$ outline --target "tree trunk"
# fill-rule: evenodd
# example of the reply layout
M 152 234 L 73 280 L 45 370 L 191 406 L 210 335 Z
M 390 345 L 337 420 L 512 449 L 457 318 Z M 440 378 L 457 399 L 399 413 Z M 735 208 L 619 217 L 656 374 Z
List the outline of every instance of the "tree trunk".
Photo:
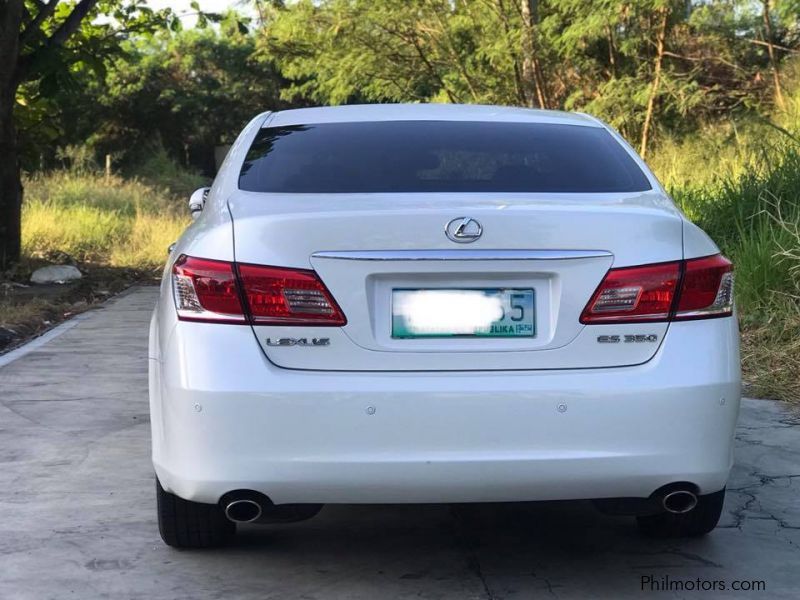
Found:
M 523 79 L 532 89 L 532 93 L 526 94 L 530 101 L 530 105 L 535 106 L 532 100 L 535 96 L 539 108 L 548 108 L 548 101 L 546 87 L 537 53 L 536 40 L 536 32 L 538 20 L 538 0 L 521 0 L 521 12 L 523 23 L 523 30 L 524 34 L 522 48 L 523 53 L 522 68 Z
M 520 62 L 520 56 L 509 47 L 513 66 L 515 90 L 516 99 L 519 105 L 524 106 L 529 106 L 522 68 Z M 503 0 L 496 0 L 496 9 L 502 24 L 504 33 L 507 39 L 510 39 L 510 27 L 506 10 Z
M 773 34 L 770 13 L 770 0 L 762 0 L 763 10 L 764 35 L 769 57 L 775 93 L 775 98 L 777 106 L 781 109 L 785 109 L 785 103 L 782 92 L 778 61 L 775 52 L 773 41 Z
M 662 66 L 665 49 L 665 44 L 669 14 L 669 8 L 663 8 L 661 11 L 661 20 L 657 34 L 656 43 L 656 54 L 654 64 L 653 80 L 651 85 L 644 122 L 642 130 L 640 149 L 640 154 L 643 159 L 645 158 L 648 145 L 650 130 L 654 115 L 657 97 L 660 89 Z
M 614 80 L 617 76 L 617 69 L 616 50 L 614 36 L 612 27 L 607 25 L 606 28 L 606 33 L 609 58 L 609 68 L 610 78 Z
M 13 120 L 13 111 L 18 83 L 16 75 L 16 70 L 19 48 L 19 38 L 23 0 L 0 0 L 0 71 L 0 270 L 5 270 L 13 263 L 18 261 L 20 255 L 22 186 L 21 182 L 16 131 Z

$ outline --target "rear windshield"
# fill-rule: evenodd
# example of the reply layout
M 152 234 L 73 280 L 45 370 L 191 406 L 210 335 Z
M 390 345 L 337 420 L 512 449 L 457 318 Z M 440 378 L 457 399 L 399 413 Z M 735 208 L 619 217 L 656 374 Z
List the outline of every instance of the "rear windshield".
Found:
M 571 193 L 631 192 L 648 190 L 651 186 L 642 171 L 619 143 L 604 128 L 555 124 L 445 121 L 388 121 L 331 123 L 265 128 L 260 131 L 247 154 L 239 178 L 239 189 L 257 192 L 293 193 L 453 192 L 538 192 Z

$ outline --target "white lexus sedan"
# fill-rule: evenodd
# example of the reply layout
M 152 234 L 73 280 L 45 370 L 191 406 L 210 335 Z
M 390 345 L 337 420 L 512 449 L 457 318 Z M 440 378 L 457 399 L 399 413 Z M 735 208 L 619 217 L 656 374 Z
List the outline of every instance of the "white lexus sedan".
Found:
M 189 203 L 196 218 L 171 251 L 151 324 L 149 357 L 152 446 L 161 536 L 172 547 L 206 547 L 228 542 L 240 522 L 273 523 L 309 519 L 326 503 L 443 503 L 591 499 L 607 513 L 635 516 L 643 533 L 659 537 L 704 535 L 716 526 L 722 509 L 740 398 L 740 372 L 731 264 L 707 236 L 680 213 L 643 161 L 614 130 L 588 115 L 486 106 L 428 105 L 376 105 L 302 109 L 258 115 L 239 135 L 210 189 L 197 190 Z

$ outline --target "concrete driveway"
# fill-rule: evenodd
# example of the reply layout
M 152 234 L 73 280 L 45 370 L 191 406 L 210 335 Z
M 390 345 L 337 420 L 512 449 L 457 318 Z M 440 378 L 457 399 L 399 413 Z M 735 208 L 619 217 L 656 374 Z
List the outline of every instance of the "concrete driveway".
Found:
M 631 519 L 600 516 L 585 502 L 466 506 L 328 506 L 315 520 L 293 525 L 245 528 L 233 547 L 211 551 L 176 551 L 161 544 L 155 521 L 153 476 L 150 464 L 146 363 L 147 324 L 157 289 L 140 287 L 79 318 L 69 330 L 0 369 L 0 599 L 76 598 L 153 599 L 199 598 L 351 599 L 467 599 L 693 597 L 695 593 L 641 590 L 642 576 L 662 585 L 670 581 L 692 586 L 726 585 L 721 597 L 796 598 L 800 583 L 800 421 L 777 402 L 745 400 L 738 434 L 737 454 L 722 526 L 705 539 L 661 542 L 640 538 Z M 764 591 L 730 592 L 735 582 L 758 588 L 763 580 Z

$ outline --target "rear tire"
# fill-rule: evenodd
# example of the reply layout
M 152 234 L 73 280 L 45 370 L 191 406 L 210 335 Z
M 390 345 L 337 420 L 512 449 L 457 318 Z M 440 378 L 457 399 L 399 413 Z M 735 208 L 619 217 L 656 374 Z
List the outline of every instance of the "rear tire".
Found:
M 161 537 L 167 545 L 177 548 L 210 548 L 224 545 L 235 535 L 236 525 L 226 518 L 222 509 L 216 504 L 206 504 L 185 500 L 164 490 L 158 480 L 156 480 L 158 526 Z
M 725 488 L 717 492 L 705 495 L 698 496 L 696 507 L 687 513 L 677 514 L 665 512 L 653 515 L 637 516 L 637 524 L 641 532 L 645 535 L 656 538 L 698 537 L 707 534 L 717 526 L 721 515 L 725 496 Z

